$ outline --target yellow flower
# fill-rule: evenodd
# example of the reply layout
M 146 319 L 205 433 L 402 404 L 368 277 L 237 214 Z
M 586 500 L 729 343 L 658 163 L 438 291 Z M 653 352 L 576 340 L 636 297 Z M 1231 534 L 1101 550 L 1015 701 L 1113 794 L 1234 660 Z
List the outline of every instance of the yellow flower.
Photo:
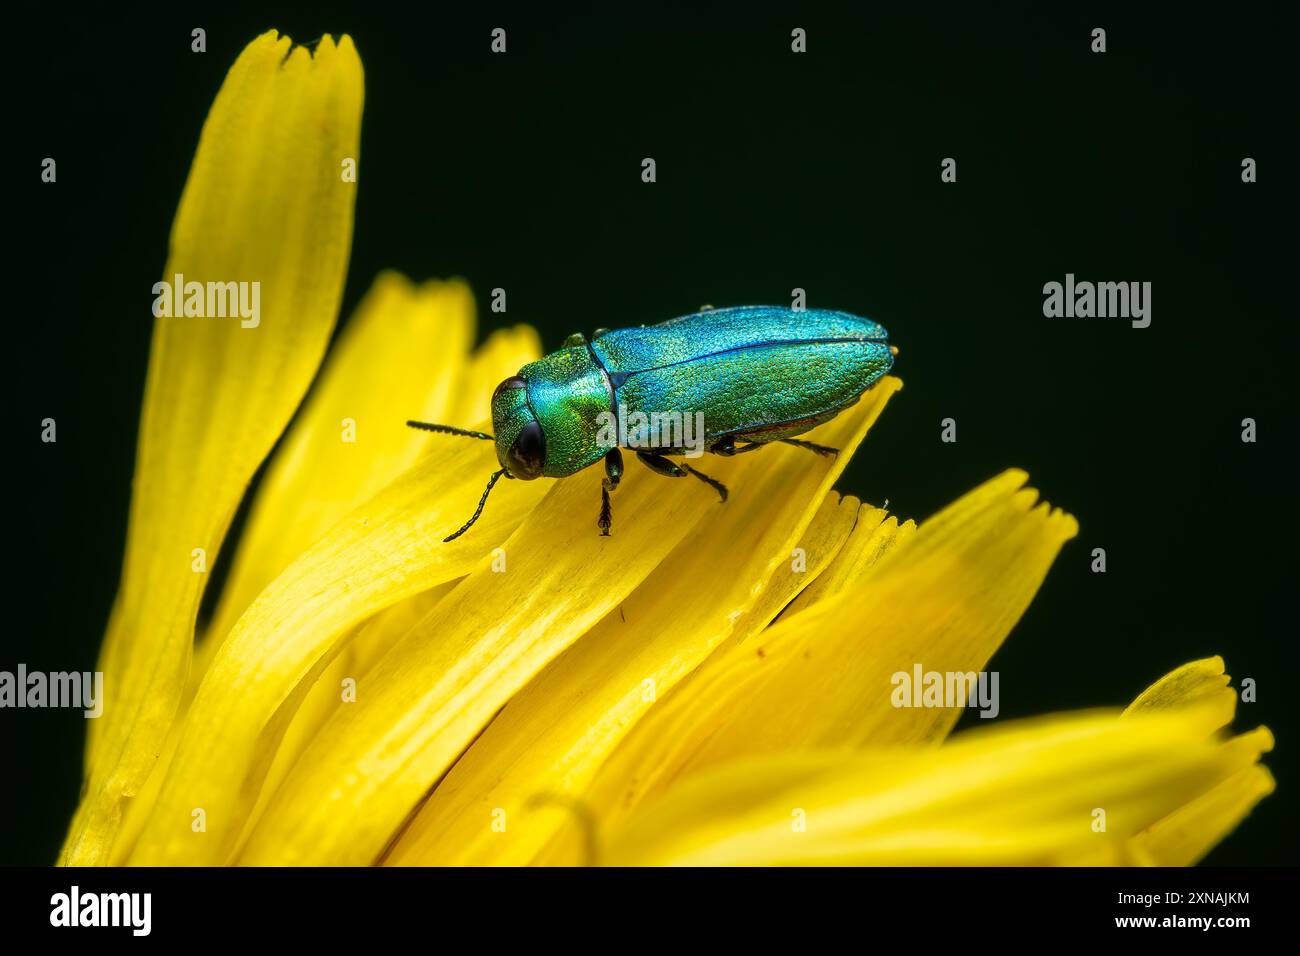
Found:
M 60 859 L 67 864 L 776 863 L 1195 862 L 1273 787 L 1257 757 L 1271 745 L 1266 729 L 1225 740 L 1235 698 L 1217 659 L 1191 664 L 1156 684 L 1124 714 L 1065 715 L 947 737 L 962 706 L 896 707 L 895 678 L 918 667 L 948 675 L 980 673 L 1028 605 L 1076 522 L 1039 502 L 1020 471 L 995 477 L 918 527 L 830 489 L 901 382 L 888 377 L 812 437 L 844 450 L 832 460 L 783 446 L 710 464 L 733 493 L 723 508 L 694 482 L 672 482 L 633 468 L 618 491 L 615 535 L 595 534 L 600 477 L 594 470 L 559 482 L 504 482 L 470 535 L 440 543 L 472 511 L 495 459 L 487 443 L 433 437 L 404 428 L 407 417 L 484 427 L 492 387 L 542 351 L 531 328 L 500 330 L 476 349 L 472 296 L 461 282 L 413 284 L 397 274 L 380 275 L 313 381 L 334 325 L 350 247 L 362 97 L 362 68 L 350 40 L 323 39 L 313 54 L 269 32 L 240 55 L 211 109 L 177 215 L 165 277 L 261 283 L 261 319 L 253 328 L 224 319 L 156 319 L 122 584 L 103 647 L 106 706 L 87 743 L 85 791 Z M 205 585 L 238 504 L 270 454 L 210 621 L 195 624 Z
M 1000 728 L 965 732 L 937 748 L 871 747 L 792 751 L 732 760 L 669 789 L 613 829 L 605 857 L 612 864 L 652 864 L 1119 865 L 1129 863 L 1180 865 L 1192 864 L 1225 835 L 1274 784 L 1257 758 L 1273 744 L 1266 728 L 1224 741 L 1213 735 L 1232 716 L 1235 699 L 1218 659 L 1191 663 L 1163 679 L 1143 696 L 1157 695 L 1192 672 L 1200 683 L 1193 692 L 1219 690 L 1216 697 L 1198 704 L 1177 689 L 1158 705 L 1141 710 L 1142 698 L 1123 715 L 1107 713 L 1067 715 L 1013 722 Z

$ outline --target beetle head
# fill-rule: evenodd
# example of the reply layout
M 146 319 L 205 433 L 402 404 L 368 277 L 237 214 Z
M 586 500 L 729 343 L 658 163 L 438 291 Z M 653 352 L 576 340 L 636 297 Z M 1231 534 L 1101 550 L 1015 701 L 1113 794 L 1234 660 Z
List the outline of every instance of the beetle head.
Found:
M 542 476 L 546 460 L 546 446 L 544 433 L 528 402 L 527 382 L 521 376 L 512 376 L 497 386 L 492 398 L 492 412 L 497 455 L 500 463 L 510 476 L 518 479 L 531 480 Z

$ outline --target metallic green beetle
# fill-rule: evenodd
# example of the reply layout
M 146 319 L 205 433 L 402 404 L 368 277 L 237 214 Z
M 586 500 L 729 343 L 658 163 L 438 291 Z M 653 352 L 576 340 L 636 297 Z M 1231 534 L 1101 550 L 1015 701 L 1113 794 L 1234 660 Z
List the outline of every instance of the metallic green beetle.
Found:
M 579 333 L 570 336 L 559 350 L 529 364 L 497 386 L 492 398 L 493 435 L 432 423 L 408 421 L 415 428 L 494 441 L 501 468 L 491 476 L 472 518 L 443 541 L 452 541 L 470 528 L 481 514 L 491 489 L 502 476 L 526 480 L 567 477 L 603 459 L 606 470 L 598 528 L 608 536 L 611 522 L 610 497 L 624 473 L 620 447 L 635 450 L 638 458 L 658 474 L 673 477 L 692 475 L 712 486 L 725 502 L 726 487 L 685 463 L 667 457 L 707 453 L 730 456 L 780 441 L 829 456 L 838 450 L 794 438 L 838 415 L 891 369 L 896 352 L 880 324 L 839 311 L 750 306 L 702 311 L 650 326 L 595 332 L 590 343 Z

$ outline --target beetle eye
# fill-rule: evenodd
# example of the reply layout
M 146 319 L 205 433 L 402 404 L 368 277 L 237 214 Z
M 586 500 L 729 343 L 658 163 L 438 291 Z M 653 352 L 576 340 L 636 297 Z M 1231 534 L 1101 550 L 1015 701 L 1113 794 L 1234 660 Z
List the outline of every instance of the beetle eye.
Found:
M 513 389 L 526 388 L 526 382 L 521 376 L 511 376 L 500 383 L 496 388 L 492 396 L 493 402 L 505 391 Z
M 540 425 L 535 421 L 529 421 L 518 434 L 507 455 L 507 461 L 511 474 L 519 478 L 528 479 L 540 477 L 545 464 L 545 439 Z

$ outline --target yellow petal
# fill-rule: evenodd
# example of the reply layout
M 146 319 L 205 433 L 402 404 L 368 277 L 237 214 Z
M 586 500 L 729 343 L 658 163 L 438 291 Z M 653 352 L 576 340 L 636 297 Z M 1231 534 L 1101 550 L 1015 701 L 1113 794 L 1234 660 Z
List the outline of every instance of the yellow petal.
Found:
M 816 440 L 843 450 L 836 459 L 819 458 L 797 448 L 775 447 L 750 457 L 767 459 L 733 483 L 726 507 L 714 509 L 631 595 L 517 695 L 457 763 L 396 844 L 387 861 L 394 864 L 526 864 L 557 829 L 570 822 L 563 811 L 529 807 L 540 794 L 581 793 L 607 755 L 656 701 L 725 641 L 739 641 L 765 626 L 840 548 L 858 512 L 857 500 L 826 499 L 827 492 L 900 383 L 891 377 L 867 394 L 859 405 L 821 429 Z M 492 824 L 502 810 L 509 822 L 504 833 Z
M 429 442 L 430 453 L 372 499 L 335 526 L 259 595 L 219 648 L 184 719 L 176 754 L 131 862 L 220 863 L 232 852 L 279 742 L 302 698 L 344 645 L 352 629 L 372 615 L 412 595 L 465 575 L 508 536 L 545 491 L 542 482 L 502 481 L 472 533 L 446 544 L 440 540 L 463 523 L 479 500 L 487 476 L 498 467 L 490 443 L 450 439 Z M 197 840 L 187 823 L 194 808 L 205 808 L 208 830 Z
M 497 710 L 537 671 L 636 586 L 717 499 L 702 492 L 638 469 L 630 472 L 618 490 L 619 515 L 656 514 L 657 521 L 624 521 L 608 539 L 596 534 L 600 476 L 594 472 L 559 482 L 502 548 L 507 571 L 494 573 L 490 556 L 422 622 L 375 665 L 362 688 L 358 704 L 334 715 L 270 803 L 239 862 L 360 864 L 372 862 L 417 801 Z
M 181 274 L 186 282 L 259 282 L 260 319 L 181 317 L 156 319 L 144 402 L 123 578 L 102 653 L 108 703 L 88 742 L 86 797 L 72 825 L 61 860 L 78 865 L 107 860 L 124 800 L 139 792 L 156 761 L 184 689 L 191 651 L 194 621 L 207 574 L 194 571 L 195 549 L 203 549 L 209 570 L 246 485 L 292 415 L 317 368 L 335 321 L 351 244 L 355 183 L 343 182 L 341 162 L 358 158 L 363 86 L 361 65 L 349 37 L 321 39 L 314 56 L 271 32 L 256 39 L 234 63 L 209 113 L 174 222 L 164 281 Z
M 302 754 L 337 710 L 355 704 L 357 689 L 364 681 L 370 666 L 390 648 L 398 635 L 405 634 L 451 591 L 456 582 L 451 581 L 423 591 L 376 614 L 343 639 L 342 648 L 302 697 L 302 701 L 293 714 L 277 747 L 254 807 L 242 827 L 244 834 L 248 833 L 264 811 L 266 804 Z
M 1188 663 L 1167 674 L 1140 694 L 1124 712 L 1128 715 L 1180 707 L 1196 708 L 1206 719 L 1205 732 L 1209 733 L 1231 723 L 1235 712 L 1236 695 L 1229 686 L 1230 677 L 1225 673 L 1223 659 L 1217 656 Z
M 355 701 L 355 690 L 373 664 L 445 597 L 457 581 L 448 581 L 401 601 L 371 617 L 348 637 L 336 658 L 317 679 L 294 714 L 279 745 L 245 832 L 259 818 L 267 800 L 334 711 Z M 416 417 L 428 421 L 474 424 L 490 416 L 490 396 L 496 384 L 540 356 L 541 343 L 534 329 L 524 324 L 494 332 L 473 355 L 470 363 L 448 362 L 442 369 L 433 364 L 424 374 L 437 374 L 444 382 Z M 459 284 L 428 282 L 415 297 L 402 296 L 401 302 L 409 308 L 431 294 L 435 304 L 446 306 L 449 292 L 452 306 L 462 305 Z M 401 358 L 370 354 L 379 367 L 400 368 Z M 408 345 L 417 357 L 429 354 L 416 337 L 407 337 Z M 398 395 L 392 395 L 379 405 L 381 410 L 403 407 Z M 377 393 L 385 390 L 382 375 L 371 386 Z M 395 292 L 415 292 L 403 279 Z M 387 284 L 401 278 L 390 273 L 380 281 Z M 379 345 L 384 333 L 376 329 L 375 344 Z M 454 391 L 445 385 L 446 380 L 458 383 Z M 390 326 L 387 333 L 395 336 L 398 331 Z M 424 444 L 428 435 L 416 433 Z M 422 370 L 412 368 L 409 374 L 413 376 Z
M 472 300 L 462 283 L 430 281 L 417 288 L 401 275 L 389 272 L 378 277 L 330 355 L 309 400 L 272 460 L 248 525 L 236 549 L 235 565 L 208 636 L 197 645 L 184 711 L 229 627 L 235 607 L 242 610 L 271 577 L 318 538 L 323 530 L 408 465 L 429 443 L 428 435 L 404 427 L 406 417 L 473 425 L 486 415 L 493 385 L 539 355 L 540 344 L 533 329 L 523 325 L 493 333 L 466 366 L 464 350 L 472 331 Z M 274 787 L 322 723 L 343 700 L 339 681 L 362 674 L 391 642 L 390 635 L 417 606 L 422 616 L 447 582 L 375 616 L 345 641 L 343 649 L 315 682 L 291 720 L 267 776 L 267 787 Z M 148 785 L 128 806 L 113 863 L 127 859 L 152 808 L 181 731 L 176 721 Z M 357 427 L 356 443 L 344 443 L 342 424 L 349 417 Z
M 927 671 L 968 673 L 980 671 L 1027 606 L 1063 543 L 1077 531 L 1074 520 L 1041 504 L 1035 507 L 1036 493 L 1021 488 L 1027 476 L 1013 470 L 985 484 L 935 516 L 846 590 L 782 620 L 755 638 L 714 657 L 654 709 L 623 742 L 585 795 L 599 818 L 610 821 L 690 769 L 723 762 L 741 755 L 808 747 L 918 742 L 943 738 L 959 716 L 960 708 L 898 708 L 892 705 L 892 676 L 920 665 Z M 874 530 L 849 562 L 885 552 Z
M 258 493 L 209 633 L 219 642 L 260 591 L 333 525 L 415 462 L 429 446 L 429 436 L 405 426 L 406 419 L 453 423 L 447 416 L 474 336 L 474 300 L 463 282 L 426 282 L 418 288 L 398 273 L 381 274 L 340 336 L 308 400 L 273 459 Z
M 1268 728 L 1260 728 L 1231 740 L 1229 746 L 1238 759 L 1241 769 L 1209 792 L 1200 795 L 1141 833 L 1132 842 L 1132 852 L 1152 865 L 1181 866 L 1194 865 L 1240 823 L 1260 800 L 1271 793 L 1276 786 L 1269 770 L 1255 763 L 1260 753 L 1272 750 L 1273 738 Z M 1207 735 L 1227 725 L 1234 717 L 1237 696 L 1230 686 L 1222 658 L 1216 657 L 1191 662 L 1172 671 L 1143 692 L 1125 711 L 1125 717 L 1175 709 L 1194 712 Z
M 1276 782 L 1266 767 L 1257 764 L 1245 768 L 1218 785 L 1154 824 L 1133 839 L 1135 851 L 1145 856 L 1153 866 L 1191 866 L 1198 862 L 1241 823 L 1259 801 L 1274 791 Z
M 594 532 L 600 477 L 595 471 L 560 482 L 505 546 L 506 572 L 495 574 L 489 562 L 469 576 L 428 618 L 375 666 L 366 682 L 364 700 L 334 716 L 279 789 L 239 859 L 243 863 L 367 863 L 375 861 L 416 805 L 501 707 L 547 664 L 606 614 L 615 611 L 706 515 L 742 507 L 743 499 L 722 504 L 697 481 L 669 481 L 640 467 L 632 467 L 614 497 L 614 534 L 604 539 Z M 806 453 L 802 460 L 783 457 L 761 461 L 762 454 L 708 461 L 707 471 L 740 494 L 775 467 L 817 468 Z
M 1167 711 L 1120 720 L 1109 714 L 1072 715 L 1011 723 L 1002 728 L 961 734 L 944 747 L 779 754 L 743 758 L 680 782 L 607 833 L 602 862 L 618 865 L 666 864 L 715 865 L 751 864 L 1026 865 L 1115 862 L 1124 860 L 1129 838 L 1175 808 L 1233 775 L 1240 755 L 1204 734 L 1201 724 L 1189 711 Z
M 916 524 L 910 519 L 901 523 L 882 509 L 868 507 L 861 511 L 851 536 L 845 545 L 836 555 L 828 568 L 799 593 L 782 614 L 787 618 L 818 603 L 844 593 L 856 593 L 874 566 L 898 544 L 908 539 L 916 530 Z
M 451 399 L 443 420 L 451 424 L 464 423 L 471 425 L 489 420 L 491 394 L 497 384 L 541 356 L 541 343 L 536 330 L 523 324 L 494 332 L 474 353 L 468 366 L 456 371 L 456 378 L 460 385 Z M 370 618 L 347 643 L 337 663 L 340 675 L 362 676 L 432 609 L 459 579 L 454 579 L 406 599 Z M 314 733 L 318 725 L 312 725 L 310 733 Z

